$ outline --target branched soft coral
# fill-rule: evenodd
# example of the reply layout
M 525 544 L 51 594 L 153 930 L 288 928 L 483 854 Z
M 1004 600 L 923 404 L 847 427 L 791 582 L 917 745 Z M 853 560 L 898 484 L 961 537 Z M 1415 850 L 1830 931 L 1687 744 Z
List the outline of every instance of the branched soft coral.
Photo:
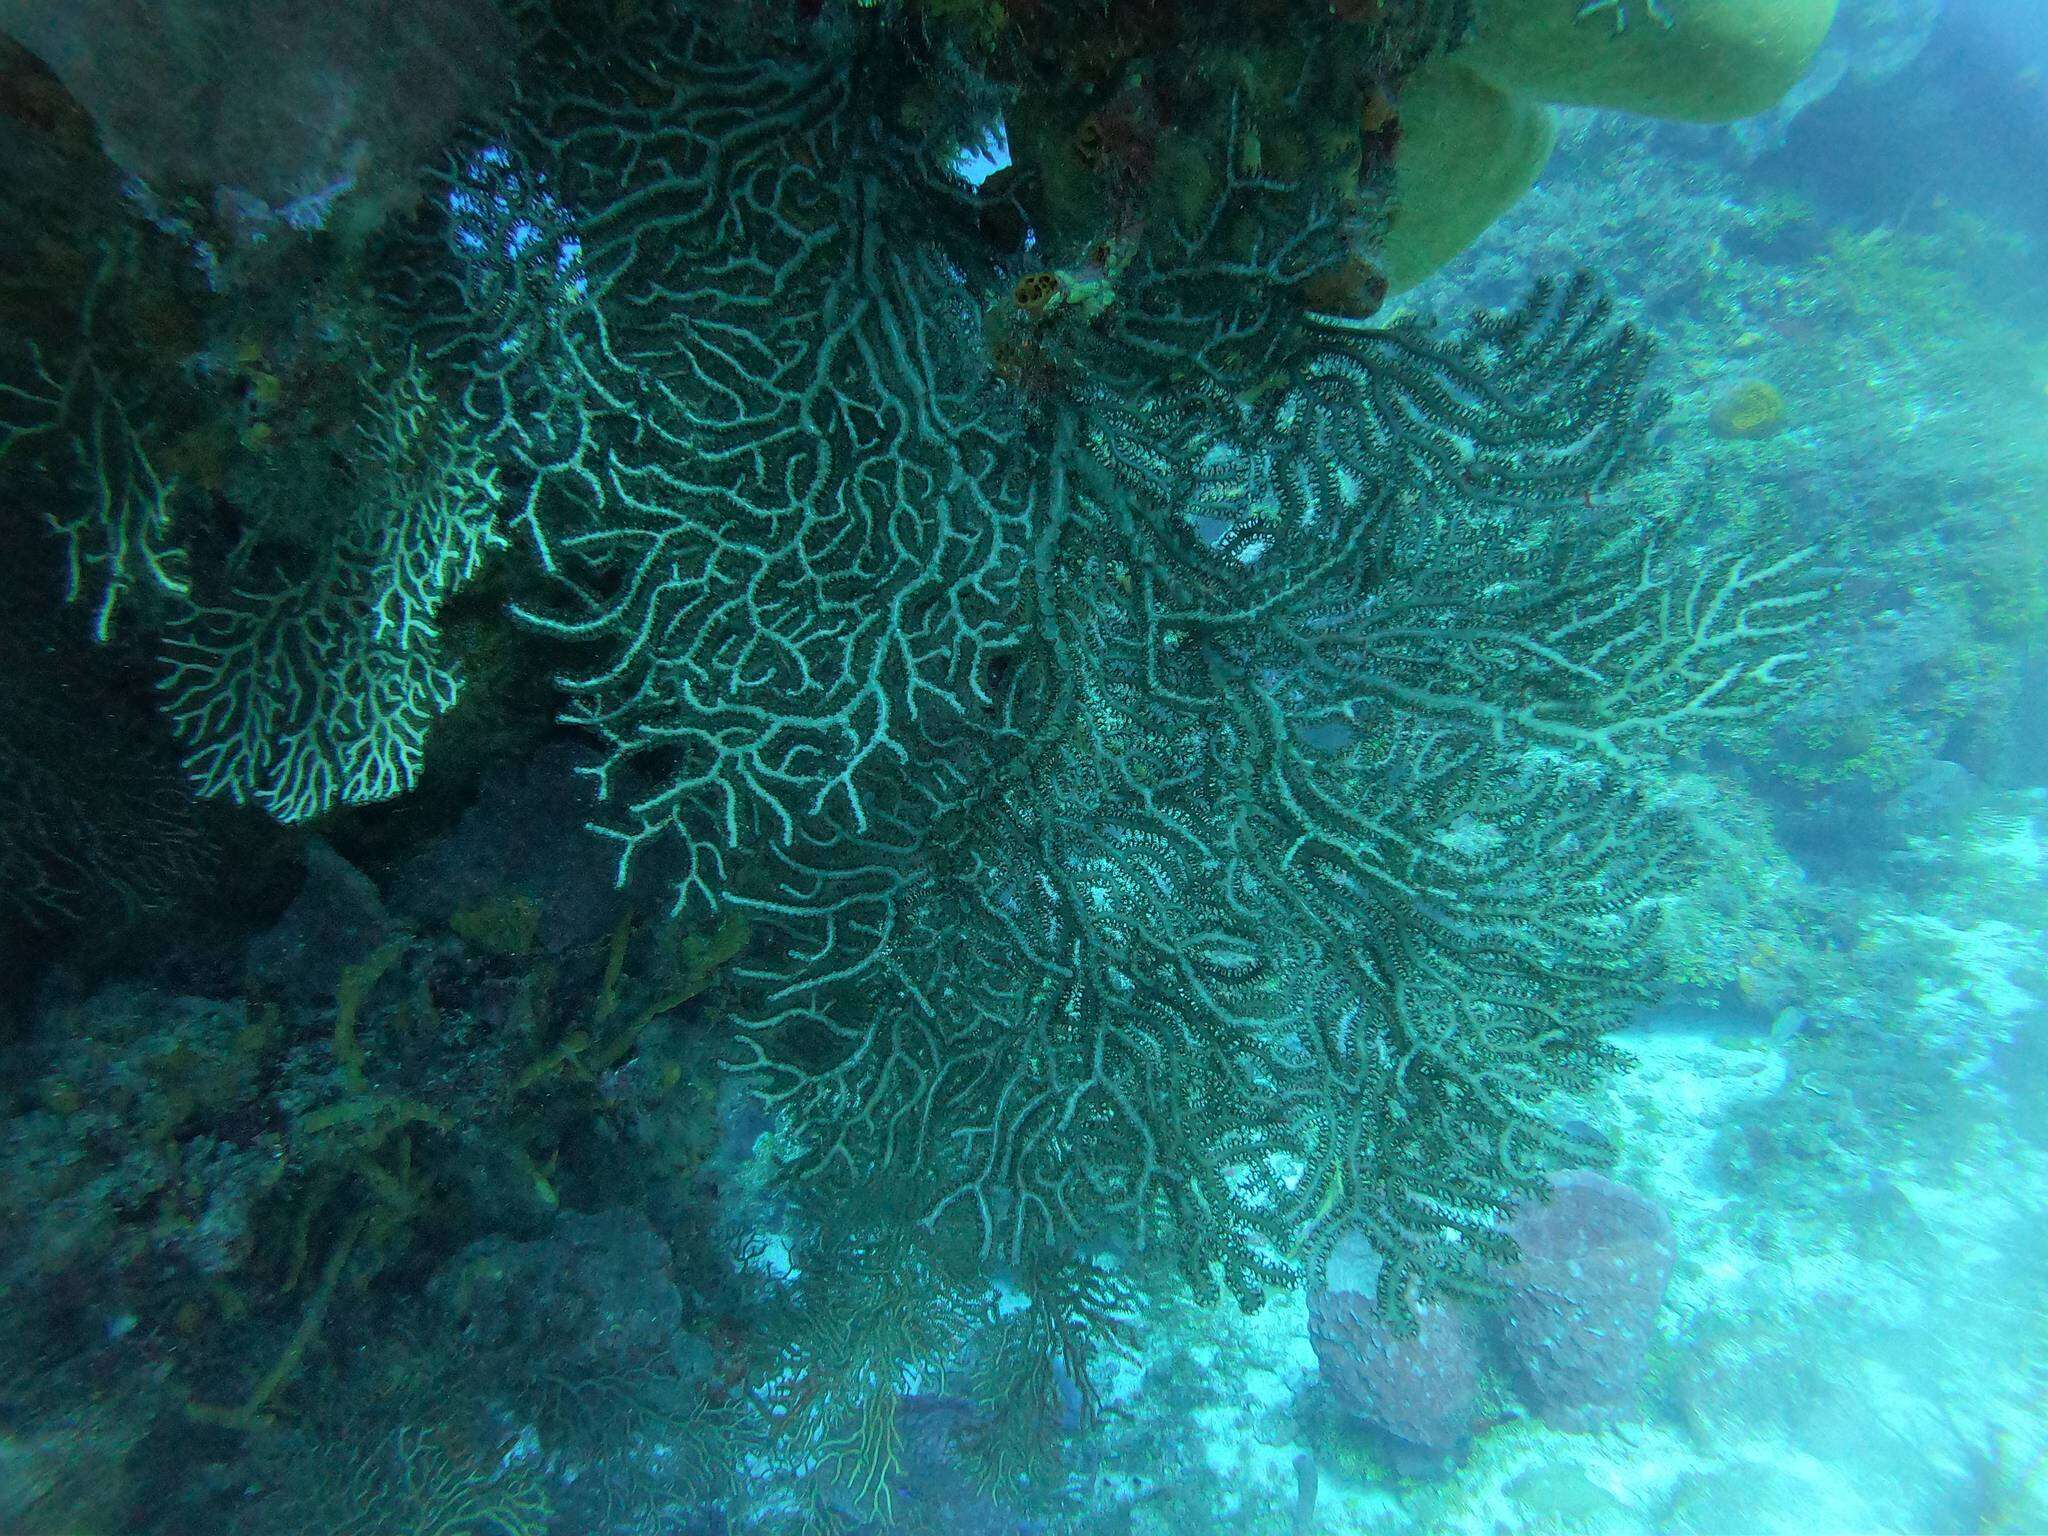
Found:
M 93 639 L 108 641 L 123 600 L 138 587 L 181 599 L 189 592 L 185 553 L 173 537 L 178 482 L 158 469 L 159 452 L 147 433 L 147 419 L 124 394 L 120 377 L 95 350 L 95 319 L 103 292 L 121 276 L 127 254 L 118 245 L 107 248 L 81 308 L 78 337 L 61 359 L 28 342 L 0 375 L 0 463 L 18 452 L 25 459 L 37 454 L 52 484 L 48 520 L 64 542 L 66 600 L 91 603 Z
M 9 731 L 0 740 L 0 784 L 5 784 L 6 806 L 0 821 L 0 918 L 38 928 L 69 925 L 90 918 L 103 923 L 166 911 L 208 871 L 206 853 L 175 780 L 151 780 L 146 762 L 120 763 L 116 756 L 130 744 L 101 739 L 98 782 L 80 782 L 51 760 L 49 729 L 62 729 L 76 742 L 80 722 L 29 710 L 10 690 L 0 696 L 9 716 Z
M 904 1478 L 906 1450 L 901 1400 L 938 1379 L 972 1311 L 957 1274 L 947 1273 L 944 1253 L 910 1223 L 897 1218 L 821 1233 L 801 1252 L 801 1267 L 789 1291 L 779 1298 L 773 1335 L 782 1342 L 766 1407 L 774 1464 L 798 1478 L 803 1504 L 834 1528 L 833 1511 L 850 1511 L 888 1525 Z
M 967 192 L 924 161 L 915 139 L 875 135 L 860 92 L 875 89 L 886 60 L 802 55 L 737 68 L 706 25 L 636 20 L 604 49 L 553 21 L 540 25 L 529 58 L 536 86 L 520 112 L 458 158 L 442 225 L 404 272 L 426 357 L 454 373 L 464 405 L 517 472 L 517 520 L 555 581 L 555 602 L 522 615 L 555 639 L 596 643 L 598 661 L 567 679 L 570 721 L 592 730 L 609 750 L 599 778 L 615 808 L 602 830 L 620 842 L 622 866 L 652 844 L 681 851 L 679 901 L 707 906 L 724 892 L 733 849 L 808 836 L 859 836 L 907 764 L 937 765 L 988 700 L 986 680 L 1026 556 L 1028 490 L 1017 467 L 1018 417 L 960 343 L 979 326 L 958 278 L 972 256 Z
M 1600 1036 L 1642 984 L 1643 939 L 1682 842 L 1644 767 L 1677 742 L 1761 716 L 1796 676 L 1823 590 L 1799 556 L 1705 547 L 1681 513 L 1633 507 L 1618 493 L 1657 406 L 1641 395 L 1647 344 L 1581 282 L 1447 336 L 1419 323 L 1380 330 L 1303 311 L 1302 285 L 1345 261 L 1356 214 L 1275 170 L 1222 99 L 1226 153 L 1169 226 L 1125 229 L 1089 276 L 1091 302 L 1053 308 L 978 236 L 971 201 L 893 127 L 905 65 L 884 28 L 820 29 L 768 53 L 687 10 L 571 29 L 552 11 L 539 22 L 517 109 L 458 156 L 445 204 L 396 258 L 420 347 L 506 462 L 516 506 L 559 599 L 527 620 L 594 653 L 567 711 L 608 748 L 599 780 L 624 851 L 680 849 L 679 904 L 739 903 L 757 939 L 739 970 L 743 1064 L 786 1120 L 799 1184 L 857 1206 L 888 1186 L 917 1193 L 922 1222 L 1024 1266 L 1100 1240 L 1156 1240 L 1203 1290 L 1220 1278 L 1248 1302 L 1362 1231 L 1384 1257 L 1382 1287 L 1479 1281 L 1503 1211 L 1538 1184 L 1550 1148 L 1544 1096 L 1601 1068 Z
M 849 847 L 791 849 L 776 897 L 754 898 L 769 933 L 746 1045 L 748 1066 L 806 1131 L 804 1175 L 857 1188 L 877 1167 L 936 1178 L 930 1220 L 956 1221 L 1013 1262 L 1065 1242 L 1160 1229 L 1202 1284 L 1212 1264 L 1247 1298 L 1360 1229 L 1386 1257 L 1393 1295 L 1414 1275 L 1473 1280 L 1502 1211 L 1545 1161 L 1544 1097 L 1603 1065 L 1600 1036 L 1636 994 L 1655 901 L 1682 872 L 1680 826 L 1639 770 L 1677 739 L 1760 716 L 1793 678 L 1826 586 L 1800 580 L 1803 559 L 1679 547 L 1680 519 L 1617 499 L 1612 481 L 1639 450 L 1653 408 L 1638 401 L 1646 348 L 1583 283 L 1541 291 L 1514 315 L 1478 318 L 1460 338 L 1341 327 L 1255 402 L 1220 392 L 1149 402 L 1086 396 L 1073 407 L 1071 456 L 1052 462 L 1032 607 L 1045 626 L 1015 654 L 979 787 L 947 815 L 923 823 L 914 804 Z
M 403 1531 L 435 1536 L 544 1536 L 554 1511 L 545 1484 L 529 1469 L 449 1449 L 447 1434 L 408 1427 L 366 1447 L 344 1449 L 338 1444 L 320 1445 L 308 1454 L 303 1442 L 290 1442 L 288 1456 L 273 1448 L 267 1458 L 271 1486 L 248 1504 L 234 1528 L 245 1536 L 272 1536 L 285 1531 L 321 1530 L 344 1536 Z
M 167 640 L 166 711 L 187 752 L 186 765 L 198 793 L 258 805 L 283 822 L 308 819 L 341 805 L 384 801 L 411 788 L 421 770 L 428 728 L 457 701 L 461 680 L 442 652 L 439 610 L 504 540 L 497 523 L 496 473 L 467 433 L 449 419 L 413 366 L 385 378 L 372 415 L 360 430 L 356 472 L 338 532 L 316 543 L 303 575 L 277 580 L 250 568 L 264 553 L 261 537 L 237 550 L 241 584 L 221 602 L 193 605 Z

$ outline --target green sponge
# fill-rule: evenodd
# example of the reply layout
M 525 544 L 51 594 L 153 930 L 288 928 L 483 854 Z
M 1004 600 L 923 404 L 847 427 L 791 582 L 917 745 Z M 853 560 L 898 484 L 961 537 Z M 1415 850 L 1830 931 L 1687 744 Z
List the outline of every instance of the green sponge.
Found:
M 1556 138 L 1555 114 L 1544 103 L 1514 96 L 1482 79 L 1456 56 L 1430 61 L 1409 80 L 1401 96 L 1402 146 L 1395 163 L 1394 201 L 1380 260 L 1392 292 L 1413 286 L 1457 254 L 1527 191 L 1550 154 Z
M 1400 100 L 1402 135 L 1395 171 L 1395 204 L 1381 257 L 1392 293 L 1411 288 L 1462 250 L 1533 183 L 1555 142 L 1553 104 L 1594 106 L 1690 122 L 1726 121 L 1760 112 L 1776 103 L 1804 72 L 1831 25 L 1837 0 L 1615 0 L 1593 9 L 1578 0 L 1482 0 L 1473 37 L 1464 47 L 1424 65 L 1405 85 Z
M 1775 104 L 1802 75 L 1831 25 L 1837 0 L 1666 0 L 1654 10 L 1643 0 L 1622 0 L 1584 15 L 1578 0 L 1483 0 L 1472 41 L 1457 56 L 1502 89 L 1545 102 L 1603 107 L 1691 122 L 1723 122 L 1761 112 Z

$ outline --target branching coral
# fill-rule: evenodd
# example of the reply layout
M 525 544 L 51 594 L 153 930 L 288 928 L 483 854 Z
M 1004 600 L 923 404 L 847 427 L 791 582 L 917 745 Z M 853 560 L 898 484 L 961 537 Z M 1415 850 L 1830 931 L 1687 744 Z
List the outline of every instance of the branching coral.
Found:
M 1022 482 L 1002 483 L 1003 448 L 1020 430 L 964 361 L 958 339 L 974 325 L 946 257 L 912 225 L 892 234 L 888 207 L 918 170 L 914 145 L 863 143 L 854 102 L 858 71 L 827 60 L 738 71 L 695 29 L 620 39 L 621 54 L 583 57 L 557 36 L 538 55 L 554 87 L 517 125 L 510 148 L 476 151 L 472 167 L 510 155 L 523 165 L 521 219 L 547 202 L 580 211 L 576 283 L 557 282 L 554 264 L 513 291 L 520 257 L 492 241 L 472 253 L 476 192 L 451 197 L 462 280 L 445 294 L 459 326 L 481 305 L 502 328 L 445 342 L 429 328 L 429 354 L 464 370 L 466 399 L 526 479 L 521 521 L 559 584 L 559 605 L 525 616 L 546 633 L 572 641 L 634 636 L 585 675 L 568 678 L 572 718 L 612 749 L 602 777 L 621 803 L 622 864 L 646 844 L 671 840 L 686 852 L 682 899 L 705 904 L 721 894 L 730 850 L 818 826 L 855 834 L 869 821 L 876 780 L 942 757 L 976 699 L 1023 556 Z M 936 214 L 966 219 L 964 193 L 921 177 Z M 633 145 L 629 156 L 584 154 L 592 140 Z
M 1764 709 L 1795 663 L 1820 590 L 1787 584 L 1799 561 L 1660 555 L 1658 518 L 1591 497 L 1640 442 L 1642 345 L 1578 285 L 1444 345 L 1418 331 L 1343 332 L 1262 403 L 1184 396 L 1172 412 L 1094 400 L 1085 413 L 1095 454 L 1052 476 L 1055 503 L 1036 595 L 1050 632 L 1020 649 L 1000 719 L 1016 722 L 1015 756 L 992 763 L 978 796 L 926 829 L 900 819 L 862 839 L 860 862 L 787 858 L 771 946 L 748 1042 L 750 1066 L 808 1128 L 807 1174 L 858 1184 L 873 1167 L 937 1171 L 932 1221 L 958 1218 L 1013 1261 L 1060 1242 L 1163 1223 L 1199 1284 L 1214 1261 L 1245 1297 L 1356 1228 L 1368 1232 L 1401 1286 L 1416 1269 L 1452 1278 L 1490 1247 L 1492 1216 L 1541 1162 L 1543 1094 L 1598 1067 L 1598 1036 L 1630 995 L 1653 899 L 1676 873 L 1677 828 L 1631 775 L 1638 750 Z
M 945 1273 L 943 1252 L 907 1221 L 895 1220 L 823 1233 L 809 1248 L 778 1333 L 786 1342 L 776 1365 L 768 1409 L 770 1454 L 781 1467 L 797 1475 L 809 1517 L 837 1529 L 833 1511 L 850 1511 L 862 1519 L 890 1520 L 903 1470 L 906 1445 L 899 1411 L 904 1395 L 937 1379 L 966 1322 L 967 1307 L 955 1276 Z
M 22 712 L 12 720 L 31 729 L 0 740 L 0 782 L 8 799 L 0 825 L 0 913 L 33 926 L 68 925 L 90 916 L 104 920 L 165 911 L 207 867 L 206 851 L 174 780 L 151 782 L 146 762 L 135 774 L 116 770 L 89 787 L 66 777 L 49 761 L 43 740 L 30 733 L 49 719 Z M 13 712 L 21 702 L 0 690 L 0 702 Z
M 572 670 L 564 717 L 599 742 L 603 822 L 628 867 L 673 858 L 676 906 L 713 939 L 643 1005 L 615 1008 L 632 925 L 619 922 L 593 1018 L 550 1013 L 551 960 L 508 1003 L 532 1037 L 443 1014 L 424 952 L 396 1021 L 362 1011 L 395 950 L 346 973 L 328 1044 L 298 1041 L 279 1118 L 293 1176 L 261 1223 L 304 1306 L 260 1318 L 270 1367 L 195 1411 L 249 1429 L 281 1405 L 351 1284 L 411 1250 L 487 1116 L 587 1118 L 628 1087 L 622 1063 L 722 959 L 733 1063 L 771 1107 L 801 1255 L 766 1382 L 676 1380 L 718 1446 L 755 1414 L 821 1520 L 886 1518 L 909 1456 L 903 1408 L 968 1350 L 984 1471 L 1004 1482 L 1090 1403 L 1089 1364 L 1120 1341 L 1127 1292 L 1099 1251 L 1244 1302 L 1321 1272 L 1346 1237 L 1374 1250 L 1383 1304 L 1500 1275 L 1506 1211 L 1541 1185 L 1558 1148 L 1547 1101 L 1608 1064 L 1601 1036 L 1645 985 L 1646 935 L 1686 860 L 1685 820 L 1654 772 L 1673 747 L 1762 718 L 1797 679 L 1826 590 L 1805 555 L 1716 543 L 1684 509 L 1637 508 L 1624 493 L 1648 435 L 1647 343 L 1581 281 L 1459 327 L 1367 325 L 1393 128 L 1377 95 L 1369 164 L 1349 123 L 1326 141 L 1275 127 L 1348 60 L 1415 61 L 1441 43 L 1457 6 L 1369 12 L 1343 55 L 1268 48 L 1258 70 L 1156 86 L 1131 35 L 1087 115 L 1070 100 L 1020 110 L 1045 146 L 1092 117 L 1085 184 L 971 194 L 926 138 L 914 27 L 848 6 L 769 38 L 720 6 L 517 5 L 525 62 L 505 113 L 468 131 L 415 224 L 365 258 L 406 366 L 341 392 L 301 385 L 304 430 L 220 448 L 209 487 L 244 522 L 194 546 L 201 597 L 172 628 L 165 695 L 198 788 L 296 820 L 407 789 L 459 681 L 440 636 L 444 606 L 510 532 L 532 553 L 515 611 Z M 92 443 L 57 371 L 37 367 L 5 399 L 14 443 Z M 484 970 L 533 946 L 536 914 L 515 900 L 457 926 Z M 104 500 L 69 537 L 88 585 L 132 565 L 89 542 L 128 516 Z M 560 1200 L 538 1136 L 501 1147 L 537 1218 Z M 1030 1307 L 990 1318 L 994 1270 L 1025 1279 Z M 562 1402 L 615 1386 L 571 1367 Z M 352 456 L 327 451 L 344 420 L 367 423 Z M 116 463 L 152 462 L 116 430 Z M 389 1475 L 417 1492 L 403 1444 Z
M 269 424 L 242 433 L 239 450 L 206 412 L 224 404 L 174 384 L 160 349 L 182 320 L 175 291 L 155 286 L 132 240 L 108 242 L 67 323 L 76 334 L 62 347 L 46 338 L 1 351 L 0 440 L 11 493 L 43 512 L 64 543 L 66 599 L 92 605 L 91 638 L 104 644 L 131 610 L 165 637 L 167 710 L 199 793 L 260 805 L 287 822 L 404 792 L 418 776 L 428 726 L 456 700 L 459 679 L 440 652 L 439 611 L 504 540 L 497 518 L 497 471 L 471 433 L 439 402 L 416 364 L 386 364 L 354 338 L 323 342 L 324 380 L 307 384 L 301 433 L 284 449 L 270 442 Z M 222 498 L 182 490 L 171 463 L 193 466 Z M 337 453 L 333 434 L 353 428 L 352 454 Z
M 280 580 L 247 568 L 264 554 L 262 538 L 247 540 L 236 552 L 242 585 L 220 603 L 195 605 L 174 627 L 168 640 L 167 713 L 188 750 L 187 767 L 200 794 L 260 805 L 281 821 L 305 820 L 342 804 L 378 802 L 409 790 L 420 771 L 428 727 L 457 700 L 460 678 L 442 654 L 439 610 L 504 540 L 497 523 L 496 472 L 464 429 L 450 421 L 413 367 L 388 377 L 370 418 L 360 429 L 357 465 L 337 535 L 317 543 L 304 574 Z
M 17 922 L 39 929 L 119 931 L 131 919 L 162 916 L 205 883 L 213 853 L 183 790 L 174 757 L 161 749 L 144 709 L 109 704 L 105 695 L 111 672 L 104 653 L 53 634 L 43 572 L 32 567 L 0 583 L 0 594 L 14 602 L 13 622 L 0 636 L 0 929 Z
M 1022 1306 L 994 1310 L 979 1328 L 969 1350 L 968 1387 L 976 1415 L 955 1436 L 956 1447 L 985 1493 L 1014 1498 L 1019 1488 L 1043 1473 L 1066 1429 L 1094 1429 L 1103 1413 L 1097 1368 L 1106 1357 L 1138 1357 L 1138 1293 L 1123 1277 L 1091 1261 L 1074 1261 L 1058 1269 L 1034 1271 L 1024 1278 Z
M 279 1455 L 278 1487 L 255 1503 L 239 1529 L 253 1536 L 289 1531 L 327 1530 L 337 1536 L 375 1536 L 399 1531 L 427 1536 L 543 1536 L 550 1523 L 553 1503 L 541 1481 L 524 1467 L 493 1464 L 450 1449 L 440 1435 L 407 1428 L 363 1452 L 326 1449 L 287 1460 Z

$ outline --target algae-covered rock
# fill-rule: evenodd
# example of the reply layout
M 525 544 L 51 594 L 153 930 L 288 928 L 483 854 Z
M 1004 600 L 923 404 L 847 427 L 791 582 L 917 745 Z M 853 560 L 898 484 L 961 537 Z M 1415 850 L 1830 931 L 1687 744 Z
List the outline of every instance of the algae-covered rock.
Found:
M 671 1250 L 640 1212 L 623 1208 L 595 1213 L 565 1212 L 545 1238 L 523 1242 L 495 1236 L 477 1240 L 442 1267 L 428 1284 L 428 1295 L 471 1350 L 535 1360 L 559 1359 L 581 1368 L 627 1369 L 675 1349 L 682 1338 L 683 1304 L 674 1282 Z
M 265 992 L 294 1002 L 323 1003 L 333 998 L 348 968 L 365 963 L 402 930 L 386 910 L 375 884 L 320 838 L 308 841 L 305 857 L 306 878 L 300 892 L 276 926 L 252 940 L 247 958 L 251 983 Z
M 616 928 L 632 897 L 650 888 L 643 881 L 621 892 L 616 883 L 616 853 L 585 830 L 595 808 L 588 779 L 578 772 L 592 761 L 587 751 L 565 742 L 546 746 L 526 761 L 506 764 L 487 777 L 475 803 L 452 830 L 412 855 L 399 869 L 392 883 L 392 907 L 428 931 L 446 924 L 471 944 L 496 953 L 527 953 L 535 947 L 552 955 L 599 941 Z

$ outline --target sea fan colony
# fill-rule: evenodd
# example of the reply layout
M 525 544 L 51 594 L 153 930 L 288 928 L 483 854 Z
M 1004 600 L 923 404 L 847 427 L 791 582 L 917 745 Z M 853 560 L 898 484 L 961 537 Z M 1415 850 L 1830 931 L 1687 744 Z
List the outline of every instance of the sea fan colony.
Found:
M 1799 580 L 1801 557 L 1702 547 L 1696 528 L 1614 499 L 1655 408 L 1640 395 L 1647 345 L 1581 280 L 1445 338 L 1418 322 L 1380 330 L 1303 312 L 1300 286 L 1350 261 L 1353 219 L 1323 185 L 1251 164 L 1235 103 L 1222 133 L 1230 162 L 1187 216 L 1120 231 L 1053 274 L 1107 293 L 1061 308 L 1025 279 L 1050 254 L 993 249 L 985 210 L 900 123 L 892 95 L 906 70 L 879 32 L 773 57 L 738 51 L 710 25 L 662 18 L 602 38 L 553 24 L 533 52 L 517 106 L 458 156 L 442 208 L 419 229 L 397 287 L 421 355 L 504 464 L 513 517 L 554 579 L 555 600 L 523 617 L 594 658 L 564 680 L 569 718 L 607 746 L 599 778 L 622 863 L 671 859 L 679 906 L 746 908 L 759 936 L 743 968 L 743 1061 L 792 1127 L 798 1179 L 849 1198 L 877 1182 L 921 1190 L 920 1217 L 1014 1263 L 1108 1239 L 1167 1245 L 1199 1288 L 1220 1277 L 1248 1301 L 1359 1228 L 1389 1257 L 1386 1285 L 1476 1279 L 1502 1209 L 1544 1166 L 1543 1096 L 1599 1066 L 1601 1033 L 1635 989 L 1642 931 L 1678 866 L 1679 829 L 1633 769 L 1639 756 L 1764 710 L 1795 668 L 1820 592 Z

